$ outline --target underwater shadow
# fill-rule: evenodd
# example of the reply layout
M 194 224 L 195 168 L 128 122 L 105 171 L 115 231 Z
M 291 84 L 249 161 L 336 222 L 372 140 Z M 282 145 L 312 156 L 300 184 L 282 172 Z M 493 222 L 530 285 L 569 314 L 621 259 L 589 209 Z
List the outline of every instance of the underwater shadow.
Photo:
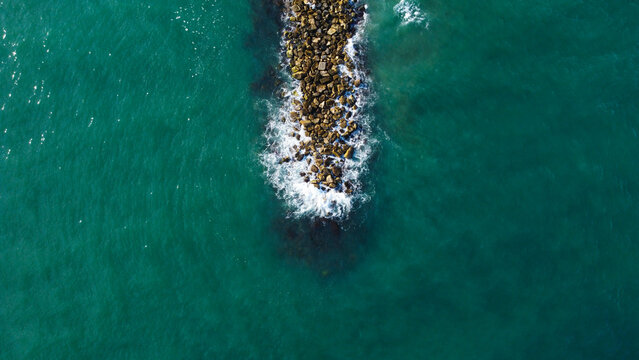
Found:
M 255 67 L 259 75 L 251 84 L 251 91 L 256 95 L 264 97 L 269 97 L 276 91 L 281 84 L 277 71 L 278 55 L 280 52 L 280 34 L 283 28 L 282 15 L 284 4 L 284 0 L 250 0 L 251 8 L 251 18 L 253 26 L 253 30 L 248 34 L 244 43 L 245 47 L 251 50 L 254 60 Z
M 369 232 L 371 219 L 367 215 L 371 205 L 368 203 L 351 213 L 347 219 L 339 221 L 325 218 L 310 218 L 306 217 L 295 219 L 282 214 L 273 222 L 273 230 L 277 236 L 277 245 L 280 256 L 297 264 L 309 268 L 323 277 L 332 277 L 344 275 L 355 267 L 363 257 L 369 248 L 372 237 Z

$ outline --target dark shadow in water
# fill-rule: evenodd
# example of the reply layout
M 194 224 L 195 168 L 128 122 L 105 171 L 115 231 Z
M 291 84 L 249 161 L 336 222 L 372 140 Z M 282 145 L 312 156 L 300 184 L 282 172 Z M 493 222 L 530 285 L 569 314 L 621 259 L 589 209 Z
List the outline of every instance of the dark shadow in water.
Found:
M 251 85 L 251 89 L 255 95 L 266 97 L 271 96 L 281 84 L 277 70 L 278 54 L 280 50 L 280 35 L 283 25 L 282 18 L 283 4 L 283 0 L 251 0 L 251 17 L 253 25 L 253 30 L 246 39 L 245 46 L 253 51 L 255 67 L 259 76 Z
M 276 220 L 273 226 L 277 235 L 279 252 L 284 257 L 313 270 L 323 277 L 330 277 L 343 275 L 349 270 L 355 267 L 364 254 L 365 250 L 370 246 L 369 242 L 370 236 L 368 232 L 368 220 L 366 216 L 368 206 L 365 205 L 355 212 L 350 214 L 349 218 L 341 222 L 323 218 L 309 219 L 311 218 L 291 219 L 283 215 Z
M 257 95 L 262 97 L 266 97 L 273 94 L 279 87 L 282 83 L 274 66 L 267 66 L 262 73 L 261 77 L 255 81 L 251 83 L 251 89 L 253 93 Z

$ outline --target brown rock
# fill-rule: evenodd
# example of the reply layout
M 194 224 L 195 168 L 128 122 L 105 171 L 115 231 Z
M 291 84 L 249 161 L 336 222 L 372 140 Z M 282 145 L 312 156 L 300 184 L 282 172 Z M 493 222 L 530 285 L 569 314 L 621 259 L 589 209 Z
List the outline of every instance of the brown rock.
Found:
M 349 147 L 346 151 L 344 155 L 345 158 L 347 159 L 351 159 L 353 154 L 353 150 L 354 151 L 352 147 Z

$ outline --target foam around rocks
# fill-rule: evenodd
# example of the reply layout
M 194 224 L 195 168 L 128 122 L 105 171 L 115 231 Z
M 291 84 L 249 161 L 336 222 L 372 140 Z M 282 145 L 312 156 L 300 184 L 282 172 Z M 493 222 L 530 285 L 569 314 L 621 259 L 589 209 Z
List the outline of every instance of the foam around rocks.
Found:
M 286 37 L 282 37 L 282 77 L 285 81 L 281 91 L 282 98 L 268 102 L 269 118 L 265 134 L 267 146 L 261 157 L 261 161 L 265 167 L 267 177 L 276 190 L 278 196 L 286 202 L 290 215 L 294 217 L 308 216 L 338 219 L 345 218 L 357 204 L 367 200 L 368 196 L 362 191 L 361 177 L 367 170 L 366 164 L 371 152 L 373 142 L 369 139 L 370 129 L 369 118 L 364 112 L 369 91 L 368 81 L 363 73 L 356 48 L 363 46 L 364 40 L 363 36 L 367 15 L 363 15 L 363 19 L 357 23 L 357 27 L 354 33 L 345 44 L 344 51 L 353 61 L 349 66 L 342 64 L 337 66 L 340 76 L 348 77 L 352 89 L 344 93 L 343 106 L 350 109 L 351 114 L 347 122 L 357 124 L 357 130 L 338 140 L 343 149 L 350 148 L 337 156 L 329 155 L 334 163 L 339 164 L 339 184 L 330 184 L 336 188 L 325 186 L 331 182 L 323 181 L 313 184 L 305 174 L 314 175 L 309 170 L 313 164 L 310 159 L 317 160 L 309 154 L 300 159 L 300 148 L 305 142 L 316 141 L 309 136 L 308 120 L 294 113 L 300 110 L 300 103 L 304 102 L 304 92 L 300 85 L 304 82 L 299 80 L 305 73 L 297 75 L 295 71 L 288 71 L 291 55 L 290 44 L 288 50 Z M 291 13 L 285 12 L 284 17 L 288 31 L 292 25 L 290 21 Z M 328 65 L 321 60 L 316 66 L 323 71 Z M 339 96 L 333 99 L 338 107 Z M 336 173 L 329 173 L 330 179 L 334 178 Z M 339 121 L 332 129 L 339 129 Z M 310 8 L 314 9 L 318 1 Z M 290 2 L 286 8 L 292 8 Z M 326 159 L 326 155 L 321 156 Z

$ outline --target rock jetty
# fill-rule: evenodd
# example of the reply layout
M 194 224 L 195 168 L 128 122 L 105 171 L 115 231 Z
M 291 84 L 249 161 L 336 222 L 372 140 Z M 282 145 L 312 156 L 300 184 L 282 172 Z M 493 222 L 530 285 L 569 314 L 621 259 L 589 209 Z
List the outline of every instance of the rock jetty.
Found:
M 352 194 L 354 189 L 350 181 L 344 181 L 345 162 L 357 155 L 352 144 L 349 144 L 349 138 L 361 128 L 354 115 L 358 107 L 357 88 L 361 86 L 361 80 L 356 78 L 354 61 L 347 52 L 348 41 L 355 35 L 357 25 L 363 17 L 365 10 L 365 5 L 358 5 L 356 0 L 290 0 L 285 3 L 286 26 L 283 34 L 285 43 L 285 55 L 290 75 L 299 82 L 300 95 L 292 101 L 292 111 L 287 121 L 292 121 L 297 132 L 289 134 L 299 141 L 293 148 L 294 155 L 281 158 L 279 163 L 294 162 L 306 162 L 308 169 L 299 174 L 304 181 L 322 190 L 332 190 Z

